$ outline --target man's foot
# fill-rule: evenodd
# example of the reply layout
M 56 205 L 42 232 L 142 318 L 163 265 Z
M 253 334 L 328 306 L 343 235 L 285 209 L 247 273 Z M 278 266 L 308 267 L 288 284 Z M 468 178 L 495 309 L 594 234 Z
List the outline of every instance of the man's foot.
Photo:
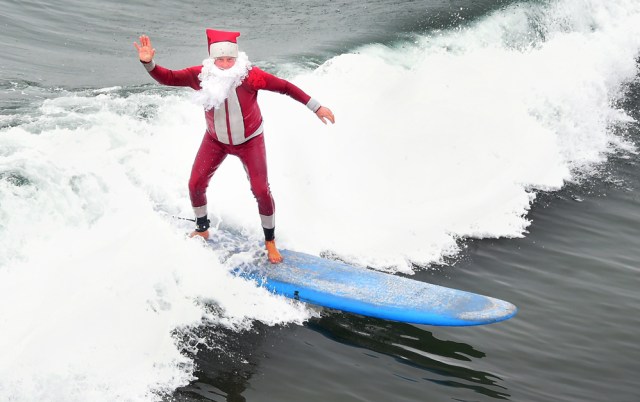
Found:
M 210 221 L 206 216 L 201 217 L 196 217 L 196 230 L 192 232 L 189 236 L 190 238 L 197 237 L 201 237 L 206 240 L 210 239 L 209 238 L 209 232 L 208 230 L 210 226 Z
M 271 240 L 269 241 L 265 241 L 265 244 L 267 252 L 268 260 L 273 264 L 277 264 L 282 262 L 283 258 L 280 253 L 277 249 L 276 247 L 275 240 Z
M 208 240 L 209 238 L 209 232 L 210 231 L 206 230 L 201 232 L 197 231 L 193 231 L 189 236 L 190 238 L 199 237 L 204 238 L 202 239 Z

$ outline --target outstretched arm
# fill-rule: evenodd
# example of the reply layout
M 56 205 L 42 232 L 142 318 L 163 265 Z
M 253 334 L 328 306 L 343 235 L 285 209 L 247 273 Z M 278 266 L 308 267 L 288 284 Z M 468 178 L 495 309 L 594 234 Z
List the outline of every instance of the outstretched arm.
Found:
M 257 90 L 264 89 L 287 95 L 304 104 L 317 115 L 318 118 L 326 125 L 329 120 L 333 125 L 335 122 L 335 118 L 331 110 L 325 107 L 321 106 L 317 100 L 313 99 L 307 94 L 295 85 L 286 80 L 280 78 L 266 72 L 254 66 L 250 73 L 249 78 L 250 84 Z

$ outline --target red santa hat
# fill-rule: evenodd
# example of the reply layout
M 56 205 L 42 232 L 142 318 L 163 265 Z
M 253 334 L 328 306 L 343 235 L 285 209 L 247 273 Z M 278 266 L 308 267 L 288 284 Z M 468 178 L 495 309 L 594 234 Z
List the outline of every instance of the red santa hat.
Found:
M 209 53 L 211 58 L 222 57 L 238 57 L 238 51 L 237 38 L 241 34 L 238 32 L 231 32 L 209 29 L 206 30 L 209 48 Z

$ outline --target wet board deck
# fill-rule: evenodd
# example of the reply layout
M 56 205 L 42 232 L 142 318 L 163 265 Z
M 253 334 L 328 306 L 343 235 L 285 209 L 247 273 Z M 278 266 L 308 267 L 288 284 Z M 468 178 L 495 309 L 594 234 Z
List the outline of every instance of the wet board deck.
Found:
M 272 292 L 311 304 L 372 317 L 409 323 L 443 326 L 467 326 L 494 323 L 508 319 L 516 314 L 517 308 L 511 303 L 490 297 L 418 281 L 407 278 L 349 265 L 341 262 L 293 251 L 281 250 L 284 260 L 281 264 L 260 263 L 255 265 L 245 264 L 235 271 L 237 275 L 254 280 Z

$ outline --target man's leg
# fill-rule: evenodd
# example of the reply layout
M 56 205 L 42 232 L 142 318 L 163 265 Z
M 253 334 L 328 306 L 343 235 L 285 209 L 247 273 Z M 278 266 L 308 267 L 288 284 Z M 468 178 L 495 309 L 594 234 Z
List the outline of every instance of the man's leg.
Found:
M 275 204 L 269 187 L 268 178 L 266 156 L 266 152 L 263 135 L 260 135 L 237 147 L 237 155 L 242 162 L 250 182 L 252 192 L 257 201 L 261 222 L 265 236 L 265 243 L 268 253 L 269 260 L 273 263 L 278 263 L 282 261 L 282 257 L 278 251 L 275 244 Z
M 196 218 L 196 230 L 191 233 L 191 237 L 196 236 L 200 236 L 206 239 L 210 236 L 208 230 L 210 223 L 207 214 L 207 204 L 206 191 L 211 178 L 217 169 L 227 156 L 224 146 L 216 141 L 207 133 L 205 133 L 192 167 L 191 175 L 189 181 L 189 192 L 192 205 Z

